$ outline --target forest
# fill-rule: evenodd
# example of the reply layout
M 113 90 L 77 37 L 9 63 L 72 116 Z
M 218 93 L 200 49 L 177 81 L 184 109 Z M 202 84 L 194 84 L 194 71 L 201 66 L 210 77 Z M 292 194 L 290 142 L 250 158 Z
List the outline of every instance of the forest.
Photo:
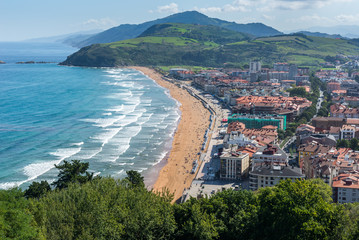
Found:
M 0 191 L 0 235 L 1 239 L 122 239 L 263 239 L 359 239 L 359 204 L 337 204 L 332 202 L 330 187 L 320 180 L 283 181 L 275 187 L 265 188 L 255 192 L 244 190 L 225 190 L 210 196 L 202 196 L 197 199 L 193 198 L 183 204 L 171 204 L 172 196 L 167 190 L 159 193 L 146 189 L 141 174 L 135 171 L 127 171 L 127 177 L 121 180 L 108 177 L 95 177 L 87 171 L 88 163 L 72 160 L 55 167 L 59 170 L 58 179 L 50 185 L 45 181 L 33 183 L 24 191 L 19 188 Z

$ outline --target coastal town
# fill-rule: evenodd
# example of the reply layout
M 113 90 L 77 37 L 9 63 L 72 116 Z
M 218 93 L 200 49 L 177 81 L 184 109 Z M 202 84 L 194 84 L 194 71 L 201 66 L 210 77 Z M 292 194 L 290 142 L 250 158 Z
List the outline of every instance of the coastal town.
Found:
M 287 63 L 276 63 L 270 68 L 264 68 L 259 61 L 250 62 L 248 69 L 209 69 L 194 71 L 184 68 L 171 68 L 162 78 L 183 89 L 202 101 L 203 105 L 211 113 L 208 127 L 203 138 L 202 148 L 192 160 L 192 183 L 184 190 L 179 202 L 185 202 L 191 197 L 197 198 L 208 197 L 227 188 L 253 190 L 278 184 L 282 180 L 310 179 L 317 178 L 321 179 L 333 189 L 333 200 L 338 203 L 359 202 L 359 103 L 358 88 L 359 72 L 354 71 L 358 63 L 356 59 L 352 58 L 344 63 L 337 61 L 323 64 L 323 68 L 314 71 Z

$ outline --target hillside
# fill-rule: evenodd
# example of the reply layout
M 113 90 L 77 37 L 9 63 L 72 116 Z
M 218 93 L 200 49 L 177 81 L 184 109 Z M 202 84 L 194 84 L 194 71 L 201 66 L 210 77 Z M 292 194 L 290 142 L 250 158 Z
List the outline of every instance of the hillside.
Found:
M 220 67 L 227 65 L 231 66 L 248 63 L 251 59 L 258 59 L 265 63 L 269 64 L 279 61 L 285 61 L 300 65 L 315 66 L 324 61 L 325 56 L 334 56 L 338 54 L 342 54 L 359 55 L 359 46 L 355 40 L 334 39 L 308 36 L 302 34 L 286 35 L 253 39 L 249 39 L 250 36 L 238 33 L 221 28 L 197 25 L 185 24 L 160 24 L 152 27 L 145 31 L 140 37 L 107 44 L 97 44 L 84 48 L 70 56 L 61 64 L 68 65 L 98 67 L 108 67 L 132 65 L 154 66 L 163 65 L 190 65 Z
M 271 36 L 280 34 L 282 33 L 273 28 L 265 25 L 261 23 L 239 24 L 234 22 L 230 22 L 214 18 L 209 17 L 196 11 L 188 11 L 185 12 L 174 14 L 164 18 L 151 21 L 140 24 L 123 24 L 119 26 L 111 28 L 107 30 L 97 34 L 77 43 L 77 47 L 82 47 L 98 43 L 107 43 L 119 41 L 129 39 L 135 38 L 142 34 L 145 30 L 152 26 L 157 24 L 168 23 L 198 24 L 201 25 L 211 25 L 221 27 L 238 32 L 246 33 L 257 37 L 264 36 Z

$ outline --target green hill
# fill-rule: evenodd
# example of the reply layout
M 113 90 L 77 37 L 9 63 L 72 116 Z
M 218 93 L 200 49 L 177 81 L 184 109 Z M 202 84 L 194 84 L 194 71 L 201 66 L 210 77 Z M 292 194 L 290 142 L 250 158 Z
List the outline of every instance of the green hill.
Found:
M 221 67 L 227 64 L 234 65 L 244 64 L 253 59 L 258 59 L 267 64 L 279 61 L 284 61 L 300 65 L 315 66 L 324 61 L 326 56 L 334 56 L 338 54 L 351 55 L 359 55 L 359 47 L 356 40 L 333 39 L 309 36 L 302 34 L 284 35 L 251 39 L 250 35 L 212 26 L 185 24 L 166 24 L 153 25 L 137 38 L 106 44 L 96 44 L 83 48 L 67 58 L 63 65 L 98 67 L 108 67 L 132 65 L 154 66 L 187 65 Z

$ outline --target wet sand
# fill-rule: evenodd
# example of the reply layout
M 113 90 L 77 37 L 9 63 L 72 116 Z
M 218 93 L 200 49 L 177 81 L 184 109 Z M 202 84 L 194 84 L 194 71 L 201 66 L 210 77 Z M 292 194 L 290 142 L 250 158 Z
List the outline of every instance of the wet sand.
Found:
M 167 159 L 167 162 L 160 171 L 158 177 L 153 186 L 153 190 L 161 192 L 165 189 L 174 194 L 174 201 L 178 200 L 182 195 L 184 189 L 190 187 L 191 183 L 195 176 L 194 174 L 191 174 L 193 160 L 200 158 L 198 154 L 201 150 L 205 132 L 209 125 L 210 112 L 203 106 L 201 102 L 192 96 L 185 90 L 178 87 L 176 85 L 162 79 L 162 76 L 154 70 L 146 67 L 129 67 L 142 72 L 154 80 L 161 86 L 168 89 L 172 97 L 181 103 L 180 109 L 181 111 L 181 118 L 173 139 L 172 148 Z

